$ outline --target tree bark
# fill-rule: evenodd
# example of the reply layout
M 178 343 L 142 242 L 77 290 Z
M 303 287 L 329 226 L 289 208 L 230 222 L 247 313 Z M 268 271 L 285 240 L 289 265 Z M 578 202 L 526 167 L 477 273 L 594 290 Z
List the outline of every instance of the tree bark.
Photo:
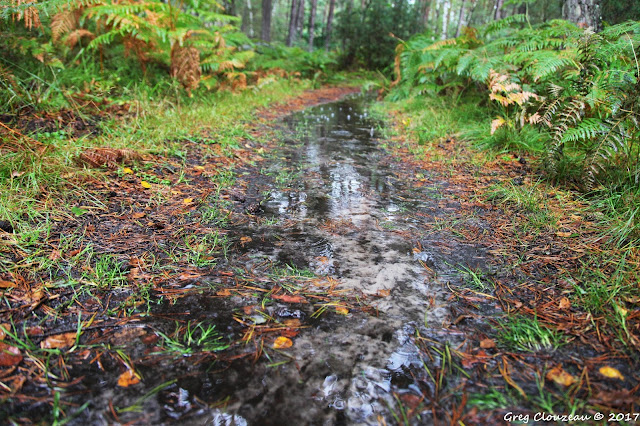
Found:
M 335 4 L 335 0 L 331 0 L 330 2 L 328 15 L 327 20 L 325 35 L 325 50 L 329 50 L 332 28 L 333 19 Z
M 272 0 L 262 0 L 262 18 L 261 39 L 266 42 L 271 42 L 271 24 L 272 4 Z
M 595 31 L 600 30 L 600 5 L 598 0 L 565 0 L 562 8 L 563 14 L 563 18 L 572 22 L 583 28 L 590 28 Z
M 311 9 L 309 19 L 309 51 L 313 51 L 314 35 L 316 14 L 317 4 L 317 0 L 310 0 L 311 2 Z

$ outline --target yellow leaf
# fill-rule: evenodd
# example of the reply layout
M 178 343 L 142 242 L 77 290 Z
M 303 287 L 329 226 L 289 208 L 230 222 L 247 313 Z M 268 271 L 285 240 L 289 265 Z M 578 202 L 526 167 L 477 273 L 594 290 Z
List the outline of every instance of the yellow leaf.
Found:
M 132 174 L 134 173 L 132 169 L 124 167 L 126 168 L 123 169 L 123 173 L 126 174 Z
M 119 386 L 123 387 L 127 387 L 133 385 L 134 385 L 140 382 L 140 378 L 139 375 L 132 370 L 127 370 L 119 376 L 118 383 Z
M 611 378 L 616 378 L 622 380 L 624 380 L 624 376 L 620 373 L 620 371 L 615 368 L 608 366 L 604 366 L 599 369 L 599 372 L 606 377 Z
M 192 203 L 193 202 L 193 198 L 187 198 L 183 200 L 183 204 L 187 205 Z
M 151 184 L 146 181 L 141 181 L 141 186 L 148 189 L 151 188 Z
M 576 382 L 576 378 L 558 366 L 553 368 L 547 372 L 546 376 L 547 380 L 551 380 L 560 385 L 565 386 L 569 386 Z
M 286 337 L 282 336 L 279 336 L 275 341 L 273 345 L 273 348 L 277 349 L 290 348 L 293 344 L 292 340 Z
M 349 311 L 347 308 L 340 306 L 336 306 L 335 309 L 336 313 L 343 315 L 348 315 Z

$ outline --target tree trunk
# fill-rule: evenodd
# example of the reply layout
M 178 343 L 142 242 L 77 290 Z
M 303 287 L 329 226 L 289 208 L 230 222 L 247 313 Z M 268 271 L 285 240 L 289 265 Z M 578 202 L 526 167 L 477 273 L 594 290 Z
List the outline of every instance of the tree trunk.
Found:
M 494 12 L 494 20 L 497 20 L 502 19 L 503 15 L 502 14 L 502 9 L 501 11 L 504 1 L 505 0 L 497 0 L 495 1 Z
M 459 13 L 457 29 L 456 28 L 456 33 L 455 37 L 459 37 L 461 30 L 464 25 L 464 11 L 466 0 L 462 0 Z
M 309 51 L 313 51 L 314 45 L 313 46 L 314 40 L 315 20 L 316 16 L 317 0 L 310 0 L 311 2 L 311 9 L 309 19 Z
M 563 18 L 572 22 L 583 28 L 590 28 L 595 31 L 599 30 L 600 26 L 600 6 L 598 0 L 564 0 L 562 11 L 563 13 Z
M 304 18 L 305 6 L 305 0 L 299 0 L 298 13 L 296 21 L 296 31 L 295 38 L 297 38 L 301 36 L 302 35 Z
M 253 19 L 253 13 L 251 0 L 247 0 L 246 6 L 243 12 L 243 17 L 241 26 L 241 30 L 251 38 L 255 37 L 254 36 Z
M 298 17 L 298 9 L 300 0 L 291 0 L 291 7 L 289 23 L 288 35 L 286 41 L 286 45 L 290 47 L 293 43 L 295 39 L 296 22 Z
M 332 28 L 333 19 L 335 4 L 335 0 L 330 0 L 329 10 L 327 20 L 325 35 L 325 50 L 329 50 Z
M 441 39 L 443 40 L 447 38 L 449 19 L 450 6 L 449 0 L 445 0 L 443 3 L 442 20 L 442 24 Z
M 261 39 L 266 42 L 271 42 L 271 24 L 272 4 L 272 0 L 262 0 L 262 18 Z
M 424 3 L 423 15 L 422 22 L 425 27 L 426 28 L 428 24 L 431 6 L 431 0 L 425 0 Z

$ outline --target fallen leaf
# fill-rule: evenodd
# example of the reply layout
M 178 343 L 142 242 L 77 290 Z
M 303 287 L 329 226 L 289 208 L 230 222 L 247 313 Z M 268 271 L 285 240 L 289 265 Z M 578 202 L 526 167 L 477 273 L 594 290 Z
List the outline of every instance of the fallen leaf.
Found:
M 377 295 L 379 297 L 388 297 L 390 294 L 391 290 L 387 289 L 380 289 L 382 290 L 378 290 Z
M 336 306 L 335 309 L 336 313 L 343 315 L 348 315 L 349 311 L 346 307 L 338 306 Z
M 282 336 L 289 337 L 287 338 L 292 338 L 297 336 L 299 332 L 298 330 L 289 328 L 282 331 Z
M 418 254 L 421 253 L 421 250 L 417 248 L 413 248 L 412 251 L 414 254 Z
M 141 181 L 141 185 L 143 188 L 150 189 L 152 187 L 151 184 L 146 181 L 142 180 L 144 181 Z
M 483 339 L 480 343 L 480 347 L 484 349 L 495 348 L 496 346 L 495 341 L 487 338 L 488 339 Z
M 3 280 L 0 280 L 0 288 L 12 288 L 16 286 L 16 284 L 12 282 Z
M 571 305 L 571 304 L 570 300 L 566 297 L 562 297 L 559 303 L 559 309 L 563 310 L 568 309 Z
M 61 254 L 59 250 L 55 249 L 54 248 L 48 257 L 48 259 L 53 261 L 58 260 L 61 256 Z
M 287 319 L 283 321 L 283 324 L 287 326 L 287 327 L 291 327 L 294 328 L 302 326 L 302 324 L 300 320 L 296 318 L 294 319 Z
M 247 236 L 244 236 L 240 238 L 240 242 L 243 247 L 244 247 L 245 244 L 251 242 L 252 240 L 252 238 Z
M 63 348 L 71 346 L 75 343 L 76 337 L 76 332 L 70 332 L 51 336 L 48 337 L 40 343 L 41 348 L 44 349 Z
M 282 336 L 280 336 L 274 341 L 273 348 L 278 349 L 290 348 L 293 344 L 292 340 L 286 337 Z
M 556 235 L 560 237 L 565 237 L 563 238 L 571 237 L 572 233 L 570 232 L 556 232 Z
M 559 366 L 556 366 L 547 372 L 546 377 L 547 379 L 556 383 L 563 386 L 569 386 L 576 382 L 576 378 L 569 373 L 564 370 Z
M 6 336 L 6 331 L 12 330 L 10 324 L 6 323 L 2 323 L 1 325 L 0 323 L 0 341 L 4 340 L 4 339 Z
M 126 174 L 132 174 L 134 173 L 132 169 L 126 167 L 124 168 L 123 169 L 123 173 Z
M 271 298 L 282 301 L 288 303 L 307 303 L 306 299 L 304 297 L 297 295 L 277 294 L 273 294 L 272 293 Z
M 231 294 L 230 290 L 228 289 L 223 289 L 216 292 L 217 297 L 218 296 L 230 296 Z
M 1 341 L 0 342 L 0 367 L 8 367 L 16 365 L 20 363 L 23 358 L 18 348 L 9 345 Z
M 600 374 L 604 375 L 605 377 L 618 379 L 622 381 L 624 380 L 624 376 L 620 373 L 620 371 L 615 368 L 608 366 L 604 366 L 599 369 Z
M 142 212 L 132 213 L 132 218 L 137 219 L 142 218 L 147 214 L 143 212 Z
M 132 370 L 127 370 L 119 376 L 118 382 L 118 386 L 125 387 L 126 387 L 140 383 L 140 379 L 139 375 Z

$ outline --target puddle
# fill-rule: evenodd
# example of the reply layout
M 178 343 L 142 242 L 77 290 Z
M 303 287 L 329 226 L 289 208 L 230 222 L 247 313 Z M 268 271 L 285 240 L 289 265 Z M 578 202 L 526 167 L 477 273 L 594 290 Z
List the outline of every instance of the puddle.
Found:
M 450 322 L 447 283 L 459 281 L 454 264 L 480 265 L 482 256 L 474 247 L 452 242 L 446 234 L 423 235 L 420 224 L 441 207 L 437 187 L 410 188 L 393 173 L 398 166 L 380 148 L 379 123 L 372 119 L 364 99 L 356 97 L 295 113 L 284 121 L 287 142 L 263 170 L 271 179 L 241 182 L 254 193 L 266 195 L 255 217 L 227 229 L 231 238 L 243 242 L 230 251 L 224 267 L 236 272 L 199 279 L 213 288 L 157 306 L 136 326 L 143 331 L 130 335 L 129 350 L 136 369 L 144 378 L 144 386 L 115 390 L 113 381 L 84 382 L 84 391 L 93 395 L 92 407 L 71 423 L 113 423 L 114 406 L 120 420 L 143 424 L 176 423 L 226 425 L 339 424 L 371 425 L 396 423 L 394 411 L 398 400 L 421 400 L 434 390 L 424 363 L 438 366 L 438 356 L 426 360 L 415 339 L 417 334 L 459 344 L 463 337 L 442 327 Z M 149 336 L 171 336 L 178 320 L 182 325 L 205 324 L 194 336 L 195 340 L 213 325 L 221 340 L 236 343 L 226 352 L 190 353 L 184 340 L 178 342 L 181 352 L 159 356 L 154 352 L 159 344 Z M 305 283 L 327 286 L 346 301 L 343 307 L 320 295 L 299 296 L 294 290 Z M 289 335 L 293 344 L 290 348 L 272 349 L 273 338 L 279 334 Z M 412 418 L 419 424 L 431 422 L 432 416 L 424 403 L 421 413 Z M 105 359 L 100 369 L 122 369 L 122 363 Z M 280 327 L 274 337 L 259 339 L 271 327 Z M 220 289 L 236 288 L 226 294 L 220 295 Z

